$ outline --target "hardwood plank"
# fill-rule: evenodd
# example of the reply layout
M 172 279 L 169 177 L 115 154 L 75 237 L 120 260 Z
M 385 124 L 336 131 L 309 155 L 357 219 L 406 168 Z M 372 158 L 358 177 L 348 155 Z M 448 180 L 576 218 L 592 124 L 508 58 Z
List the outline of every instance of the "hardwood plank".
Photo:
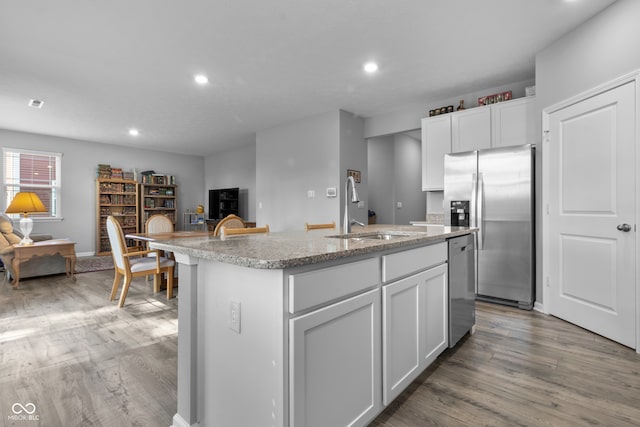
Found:
M 169 426 L 176 410 L 177 326 L 177 300 L 166 301 L 165 293 L 153 294 L 151 284 L 146 284 L 143 278 L 134 280 L 129 291 L 126 309 L 118 309 L 116 303 L 108 300 L 113 271 L 77 274 L 77 282 L 73 283 L 65 276 L 25 279 L 18 290 L 13 290 L 4 282 L 0 286 L 0 426 L 23 422 L 8 420 L 13 403 L 35 403 L 40 421 L 28 425 L 54 426 Z
M 378 427 L 435 425 L 448 426 L 474 426 L 481 425 L 502 426 L 569 426 L 584 425 L 627 426 L 638 425 L 640 415 L 640 356 L 632 350 L 551 316 L 485 303 L 478 303 L 477 332 L 474 336 L 467 336 L 453 349 L 447 350 L 430 369 L 422 375 L 371 424 Z
M 118 309 L 116 303 L 108 301 L 113 275 L 108 271 L 78 274 L 75 284 L 64 275 L 24 280 L 16 291 L 7 283 L 0 283 L 0 426 L 15 426 L 22 422 L 7 420 L 13 403 L 34 402 L 41 420 L 28 425 L 52 427 L 63 426 L 169 426 L 176 409 L 177 359 L 177 299 L 167 301 L 164 293 L 155 294 L 143 278 L 133 280 L 125 309 Z M 449 349 L 371 423 L 378 427 L 451 426 L 633 426 L 640 420 L 640 356 L 634 351 L 554 317 L 486 303 L 478 303 L 476 335 L 464 337 L 455 349 Z

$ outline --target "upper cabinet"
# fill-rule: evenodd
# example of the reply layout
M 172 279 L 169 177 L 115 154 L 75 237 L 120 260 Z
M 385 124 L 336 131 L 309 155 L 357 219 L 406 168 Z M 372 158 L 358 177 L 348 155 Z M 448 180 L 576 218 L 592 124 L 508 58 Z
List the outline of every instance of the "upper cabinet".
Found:
M 535 97 L 525 97 L 506 102 L 494 104 L 491 107 L 492 141 L 492 147 L 500 147 L 518 145 L 529 143 L 535 143 L 538 133 L 537 127 L 539 126 L 535 118 Z
M 481 149 L 490 148 L 492 144 L 491 133 L 491 112 L 490 108 L 475 108 L 464 110 L 451 114 L 452 136 L 451 144 L 452 148 L 452 152 L 462 152 Z
M 444 189 L 443 181 L 444 175 L 443 163 L 445 154 L 452 152 L 461 152 L 491 148 L 526 144 L 535 142 L 537 133 L 537 122 L 535 118 L 535 97 L 527 97 L 517 99 L 442 115 L 425 118 L 421 120 L 422 130 L 422 191 L 439 191 Z
M 444 163 L 444 155 L 451 152 L 451 122 L 450 115 L 443 115 L 434 117 L 422 119 L 421 124 L 422 130 L 422 187 L 423 191 L 443 190 Z

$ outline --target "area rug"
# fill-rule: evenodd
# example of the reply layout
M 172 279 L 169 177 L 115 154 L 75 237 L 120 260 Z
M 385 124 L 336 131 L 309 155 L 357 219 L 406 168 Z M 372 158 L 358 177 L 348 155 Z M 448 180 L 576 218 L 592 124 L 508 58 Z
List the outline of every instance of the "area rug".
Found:
M 75 267 L 76 273 L 81 273 L 106 270 L 114 269 L 112 256 L 89 256 L 87 257 L 78 257 L 76 261 L 76 265 Z

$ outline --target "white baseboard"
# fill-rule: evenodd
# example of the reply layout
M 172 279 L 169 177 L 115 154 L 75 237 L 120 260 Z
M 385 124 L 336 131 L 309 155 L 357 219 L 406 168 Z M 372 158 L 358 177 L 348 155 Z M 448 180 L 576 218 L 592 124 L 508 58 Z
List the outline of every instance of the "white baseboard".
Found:
M 540 312 L 544 314 L 548 314 L 545 310 L 544 305 L 541 303 L 537 301 L 534 302 L 533 310 Z
M 95 252 L 83 252 L 81 253 L 76 253 L 76 256 L 79 257 L 84 257 L 95 256 Z
M 189 424 L 180 414 L 176 413 L 173 418 L 173 423 L 171 427 L 198 427 L 201 425 L 197 422 L 193 424 Z

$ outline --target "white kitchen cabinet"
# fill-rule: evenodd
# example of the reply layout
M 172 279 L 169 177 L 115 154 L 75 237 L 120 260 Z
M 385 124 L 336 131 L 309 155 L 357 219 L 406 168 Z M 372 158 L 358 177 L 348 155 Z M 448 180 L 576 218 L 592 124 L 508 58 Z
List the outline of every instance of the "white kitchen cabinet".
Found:
M 383 333 L 383 404 L 388 405 L 426 368 L 446 349 L 448 344 L 447 295 L 447 263 L 386 285 L 382 289 L 383 323 L 382 329 Z
M 535 115 L 535 97 L 526 97 L 491 105 L 492 139 L 492 147 L 501 147 L 526 144 L 527 143 L 535 143 L 539 132 L 539 125 Z
M 290 368 L 289 372 L 290 386 L 290 426 L 320 427 L 333 426 L 365 426 L 381 411 L 381 358 L 380 293 L 379 288 L 308 313 L 290 320 Z
M 444 189 L 444 154 L 452 152 L 462 152 L 497 147 L 527 144 L 536 142 L 540 127 L 535 116 L 535 97 L 527 97 L 469 109 L 421 119 L 422 133 L 422 191 L 439 191 Z
M 422 191 L 432 191 L 443 190 L 444 186 L 443 180 L 444 174 L 444 155 L 451 152 L 451 119 L 450 115 L 443 115 L 421 119 L 422 141 Z
M 480 107 L 461 111 L 451 114 L 452 139 L 451 144 L 452 152 L 463 152 L 490 148 L 492 143 L 491 136 L 491 109 L 488 107 Z

